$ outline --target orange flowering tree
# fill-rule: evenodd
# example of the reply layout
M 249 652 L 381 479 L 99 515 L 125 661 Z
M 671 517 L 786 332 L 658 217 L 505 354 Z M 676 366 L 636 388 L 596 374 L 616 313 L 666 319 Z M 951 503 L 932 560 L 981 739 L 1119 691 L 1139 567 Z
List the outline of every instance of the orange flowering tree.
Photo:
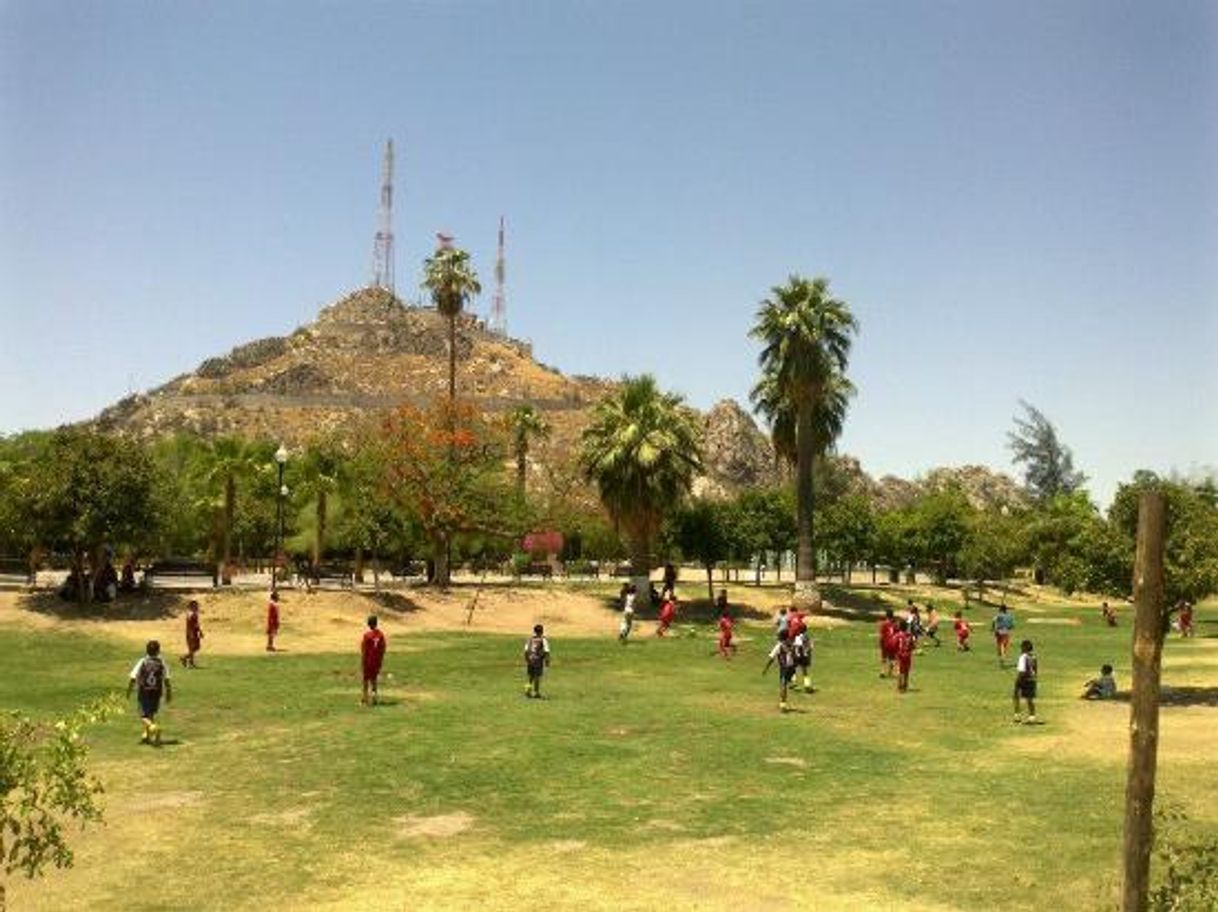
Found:
M 435 583 L 445 587 L 450 581 L 449 553 L 454 537 L 465 532 L 515 537 L 521 530 L 516 498 L 505 467 L 507 452 L 503 431 L 485 419 L 471 403 L 459 401 L 437 400 L 423 410 L 406 404 L 385 419 L 381 436 L 385 447 L 385 482 L 389 497 L 415 520 L 430 544 L 435 565 Z

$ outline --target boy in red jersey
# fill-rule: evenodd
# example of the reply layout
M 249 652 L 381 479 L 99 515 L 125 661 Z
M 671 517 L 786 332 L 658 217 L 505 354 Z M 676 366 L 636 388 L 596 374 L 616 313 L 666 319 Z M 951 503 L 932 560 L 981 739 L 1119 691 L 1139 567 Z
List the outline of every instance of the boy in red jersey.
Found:
M 371 690 L 371 701 L 374 706 L 378 701 L 378 680 L 387 646 L 385 636 L 378 628 L 378 619 L 374 614 L 367 618 L 368 630 L 364 633 L 361 643 L 362 687 L 361 703 L 365 705 L 369 704 L 369 690 Z
M 955 612 L 954 628 L 956 637 L 958 651 L 970 651 L 968 640 L 971 633 L 971 629 L 968 623 L 964 620 L 962 610 Z
M 276 651 L 274 643 L 275 638 L 279 630 L 280 622 L 280 617 L 278 601 L 278 594 L 276 590 L 272 590 L 267 608 L 266 630 L 267 638 L 266 651 Z
M 735 649 L 732 643 L 733 629 L 733 621 L 725 601 L 722 606 L 722 612 L 718 624 L 719 633 L 718 652 L 725 659 L 730 659 Z
M 893 677 L 896 656 L 894 641 L 897 625 L 892 608 L 887 608 L 885 612 L 885 617 L 880 623 L 878 629 L 881 668 L 880 677 Z
M 196 668 L 195 655 L 200 649 L 203 635 L 199 618 L 199 606 L 197 600 L 191 600 L 188 607 L 188 611 L 185 623 L 185 635 L 188 652 L 180 657 L 181 664 L 185 667 Z
M 1182 603 L 1179 611 L 1178 624 L 1179 633 L 1182 638 L 1190 638 L 1194 636 L 1194 610 L 1191 602 L 1186 601 Z
M 665 636 L 675 616 L 676 610 L 675 598 L 672 595 L 664 597 L 662 602 L 659 615 L 659 623 L 656 632 L 656 636 Z
M 894 647 L 898 668 L 898 691 L 904 694 L 908 689 L 909 679 L 916 642 L 914 636 L 909 630 L 908 621 L 902 620 L 894 637 Z

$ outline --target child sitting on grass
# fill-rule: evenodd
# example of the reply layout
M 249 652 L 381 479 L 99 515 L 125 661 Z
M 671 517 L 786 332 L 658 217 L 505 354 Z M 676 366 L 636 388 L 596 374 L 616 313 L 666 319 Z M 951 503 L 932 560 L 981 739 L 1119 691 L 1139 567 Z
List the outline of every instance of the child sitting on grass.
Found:
M 544 625 L 538 624 L 533 627 L 533 634 L 526 642 L 524 649 L 524 656 L 526 664 L 527 682 L 525 689 L 525 697 L 541 699 L 540 684 L 545 668 L 550 664 L 551 656 L 548 641 L 544 636 Z
M 1102 700 L 1113 699 L 1117 693 L 1117 687 L 1113 673 L 1113 666 L 1105 663 L 1101 668 L 1100 677 L 1085 682 L 1082 698 L 1089 700 Z

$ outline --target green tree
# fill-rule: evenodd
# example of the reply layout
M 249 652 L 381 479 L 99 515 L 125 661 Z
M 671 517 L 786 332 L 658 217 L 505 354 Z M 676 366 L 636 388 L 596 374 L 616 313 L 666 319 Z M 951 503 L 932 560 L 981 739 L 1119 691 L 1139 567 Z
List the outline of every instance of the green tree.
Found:
M 741 492 L 734 505 L 733 528 L 729 537 L 734 543 L 733 552 L 743 551 L 747 557 L 756 557 L 759 577 L 759 564 L 765 552 L 774 552 L 775 566 L 781 580 L 782 554 L 794 549 L 798 539 L 794 499 L 789 489 L 770 488 L 766 489 L 749 489 Z
M 761 303 L 750 335 L 762 343 L 760 358 L 761 376 L 752 393 L 753 402 L 769 420 L 778 453 L 794 458 L 796 470 L 797 525 L 799 533 L 796 567 L 795 602 L 806 607 L 820 607 L 815 576 L 813 460 L 827 449 L 840 433 L 852 387 L 844 375 L 857 323 L 845 302 L 830 295 L 828 279 L 791 276 L 786 285 L 773 287 L 770 297 Z
M 1085 492 L 1081 490 L 1057 495 L 1038 505 L 1023 528 L 1028 554 L 1042 579 L 1070 593 L 1086 588 L 1089 576 L 1086 543 L 1100 535 L 1096 528 L 1103 520 Z
M 100 570 L 103 546 L 140 546 L 155 538 L 160 517 L 156 508 L 156 470 L 148 452 L 138 441 L 74 428 L 60 428 L 50 437 L 43 460 L 28 467 L 35 482 L 24 507 L 28 512 L 26 520 L 47 546 L 61 548 L 72 554 L 79 598 L 92 599 L 92 587 L 86 584 L 86 558 L 90 559 L 94 571 Z
M 341 442 L 335 438 L 313 440 L 305 448 L 300 458 L 294 462 L 296 480 L 295 491 L 312 506 L 312 561 L 314 568 L 320 564 L 324 556 L 327 538 L 327 523 L 330 513 L 330 499 L 338 494 L 344 482 L 343 471 L 348 461 Z
M 876 523 L 874 513 L 869 500 L 861 494 L 850 494 L 831 504 L 824 512 L 821 524 L 821 539 L 827 554 L 844 568 L 844 577 L 847 584 L 851 581 L 852 568 L 860 561 L 870 555 L 873 549 Z
M 695 560 L 704 567 L 707 576 L 708 600 L 714 601 L 713 572 L 715 565 L 731 556 L 731 526 L 733 518 L 731 504 L 699 497 L 685 505 L 674 514 L 671 521 L 673 538 L 683 557 L 687 559 Z
M 62 869 L 73 864 L 73 854 L 65 835 L 65 825 L 74 820 L 82 825 L 101 821 L 102 811 L 98 801 L 103 785 L 86 770 L 88 749 L 82 735 L 85 727 L 119 711 L 121 705 L 113 698 L 99 700 L 52 724 L 40 724 L 15 711 L 0 712 L 0 859 L 5 877 L 18 872 L 31 879 L 40 876 L 49 864 Z M 5 908 L 5 883 L 0 879 L 0 911 Z
M 1060 494 L 1070 494 L 1080 489 L 1087 479 L 1084 474 L 1074 469 L 1072 451 L 1059 440 L 1053 424 L 1037 409 L 1025 401 L 1019 400 L 1025 415 L 1014 417 L 1015 430 L 1008 433 L 1008 444 L 1014 455 L 1013 460 L 1024 465 L 1026 487 L 1037 501 L 1044 502 Z
M 997 511 L 977 511 L 969 519 L 967 536 L 959 554 L 959 565 L 962 573 L 977 583 L 979 599 L 983 600 L 986 581 L 1004 581 L 1011 576 L 1023 556 L 1022 543 L 1023 539 L 1021 518 L 1015 513 Z
M 930 563 L 938 583 L 942 585 L 949 576 L 955 575 L 959 554 L 967 539 L 969 523 L 973 510 L 963 492 L 956 488 L 947 488 L 925 494 L 915 503 L 913 512 L 917 533 L 921 540 L 921 550 Z
M 546 439 L 551 433 L 550 425 L 531 404 L 522 404 L 511 411 L 507 417 L 516 465 L 518 493 L 523 497 L 526 491 L 527 463 L 531 439 Z
M 635 577 L 645 576 L 649 572 L 651 547 L 666 513 L 677 508 L 690 489 L 694 476 L 702 470 L 700 425 L 685 407 L 681 396 L 661 392 L 650 375 L 624 378 L 620 387 L 597 404 L 588 427 L 583 432 L 579 459 L 586 478 L 597 486 L 600 500 L 627 539 Z
M 226 582 L 230 582 L 229 576 L 232 559 L 232 545 L 236 520 L 238 486 L 252 477 L 263 458 L 265 447 L 260 448 L 239 437 L 223 436 L 212 439 L 208 445 L 207 483 L 212 490 L 219 489 L 222 512 L 220 554 L 221 578 Z
M 456 320 L 470 299 L 481 292 L 481 285 L 472 266 L 469 253 L 462 249 L 443 243 L 432 256 L 425 260 L 422 287 L 430 293 L 433 302 L 440 314 L 447 318 L 449 331 L 449 400 L 454 403 L 456 396 L 455 374 L 456 366 Z

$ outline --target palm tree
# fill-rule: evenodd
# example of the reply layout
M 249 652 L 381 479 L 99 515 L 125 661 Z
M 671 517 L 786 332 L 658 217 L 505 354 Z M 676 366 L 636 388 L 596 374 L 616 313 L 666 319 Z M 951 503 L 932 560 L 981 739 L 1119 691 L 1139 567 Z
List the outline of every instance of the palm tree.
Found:
M 341 483 L 345 460 L 336 442 L 332 440 L 320 440 L 312 443 L 305 450 L 303 459 L 299 461 L 300 480 L 298 484 L 305 496 L 313 501 L 315 521 L 312 555 L 312 564 L 315 569 L 319 566 L 324 555 L 330 495 L 337 492 Z
M 531 438 L 543 439 L 548 438 L 551 432 L 550 425 L 531 404 L 523 404 L 512 410 L 507 417 L 507 423 L 512 436 L 513 449 L 516 461 L 518 491 L 523 497 L 526 487 L 527 460 Z
M 220 577 L 225 582 L 230 582 L 229 571 L 232 554 L 232 537 L 236 507 L 238 481 L 249 478 L 257 468 L 257 454 L 248 442 L 236 437 L 219 437 L 211 442 L 207 455 L 209 463 L 206 469 L 206 477 L 209 484 L 223 483 L 221 536 L 222 540 Z
M 651 376 L 625 377 L 620 388 L 596 405 L 590 425 L 583 431 L 580 461 L 585 477 L 597 486 L 600 498 L 615 524 L 623 530 L 628 541 L 634 576 L 645 578 L 650 568 L 650 547 L 666 513 L 674 509 L 690 489 L 694 476 L 701 471 L 701 425 L 683 405 L 682 396 L 660 392 Z
M 481 286 L 470 262 L 470 256 L 467 251 L 451 246 L 445 239 L 432 256 L 425 260 L 422 287 L 430 292 L 433 302 L 440 313 L 449 320 L 449 400 L 455 400 L 455 367 L 456 363 L 455 326 L 456 319 L 470 298 L 480 293 Z
M 761 303 L 750 335 L 764 344 L 759 359 L 762 375 L 751 394 L 755 405 L 770 421 L 777 451 L 795 462 L 798 540 L 796 566 L 795 602 L 803 607 L 820 607 L 815 582 L 813 461 L 817 454 L 823 453 L 841 431 L 847 402 L 854 389 L 844 375 L 857 322 L 845 302 L 830 295 L 827 278 L 808 279 L 794 274 L 785 285 L 771 288 L 771 296 Z

